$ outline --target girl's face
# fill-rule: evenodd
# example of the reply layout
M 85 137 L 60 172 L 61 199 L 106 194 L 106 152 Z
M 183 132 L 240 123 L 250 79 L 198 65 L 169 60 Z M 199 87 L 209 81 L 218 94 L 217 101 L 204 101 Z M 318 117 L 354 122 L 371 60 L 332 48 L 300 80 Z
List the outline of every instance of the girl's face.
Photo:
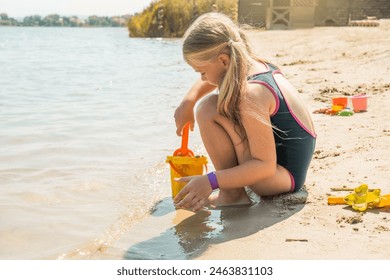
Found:
M 206 81 L 210 84 L 216 86 L 218 86 L 220 81 L 226 73 L 228 65 L 227 61 L 225 59 L 221 59 L 221 56 L 209 63 L 197 64 L 191 65 L 193 69 L 197 72 L 201 74 L 201 77 L 202 81 Z

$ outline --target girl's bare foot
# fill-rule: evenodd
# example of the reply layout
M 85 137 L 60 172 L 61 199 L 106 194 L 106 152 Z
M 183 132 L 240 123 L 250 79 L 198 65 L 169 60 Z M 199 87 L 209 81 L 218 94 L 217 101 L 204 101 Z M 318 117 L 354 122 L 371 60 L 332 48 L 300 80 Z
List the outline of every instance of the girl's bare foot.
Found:
M 240 206 L 251 205 L 252 203 L 244 188 L 240 189 L 228 190 L 219 190 L 219 192 L 214 193 L 209 196 L 208 200 L 208 204 L 213 207 L 230 206 Z

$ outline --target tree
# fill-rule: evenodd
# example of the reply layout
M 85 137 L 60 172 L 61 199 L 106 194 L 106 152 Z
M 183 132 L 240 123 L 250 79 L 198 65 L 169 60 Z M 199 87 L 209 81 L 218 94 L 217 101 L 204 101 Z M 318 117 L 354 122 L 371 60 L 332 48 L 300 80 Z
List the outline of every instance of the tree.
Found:
M 43 22 L 41 18 L 42 17 L 38 15 L 34 15 L 32 16 L 28 16 L 24 17 L 23 21 L 23 25 L 26 26 L 41 26 Z
M 129 33 L 131 37 L 181 37 L 194 19 L 204 13 L 211 12 L 216 10 L 229 16 L 234 20 L 237 20 L 237 0 L 194 0 L 190 1 L 176 0 L 160 0 L 158 1 L 153 1 L 141 14 L 136 14 L 129 20 L 128 25 Z
M 61 25 L 60 20 L 60 16 L 57 14 L 50 14 L 43 18 L 44 24 L 46 26 L 59 26 Z
M 1 13 L 0 15 L 0 19 L 5 21 L 8 20 L 8 15 L 5 13 Z

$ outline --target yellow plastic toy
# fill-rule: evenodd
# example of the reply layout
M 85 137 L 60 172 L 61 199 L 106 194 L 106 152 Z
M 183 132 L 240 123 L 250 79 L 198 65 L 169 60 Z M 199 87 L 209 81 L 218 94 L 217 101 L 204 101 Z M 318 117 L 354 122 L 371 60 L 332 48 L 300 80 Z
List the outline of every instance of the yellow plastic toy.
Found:
M 328 197 L 328 205 L 345 204 L 350 205 L 355 210 L 362 212 L 367 210 L 367 208 L 379 208 L 387 206 L 390 206 L 390 194 L 380 196 L 381 190 L 379 189 L 375 189 L 371 191 L 368 190 L 368 186 L 365 184 L 363 184 L 358 187 L 354 189 L 354 192 L 344 197 L 336 197 L 332 196 Z
M 173 156 L 167 156 L 166 162 L 170 165 L 171 186 L 173 199 L 177 195 L 186 184 L 187 183 L 181 182 L 176 182 L 175 178 L 197 175 L 202 175 L 205 168 L 207 173 L 207 158 L 204 156 L 195 156 L 192 150 L 188 149 L 188 141 L 189 135 L 190 123 L 187 123 L 184 127 L 182 133 L 182 142 L 181 147 L 174 152 Z

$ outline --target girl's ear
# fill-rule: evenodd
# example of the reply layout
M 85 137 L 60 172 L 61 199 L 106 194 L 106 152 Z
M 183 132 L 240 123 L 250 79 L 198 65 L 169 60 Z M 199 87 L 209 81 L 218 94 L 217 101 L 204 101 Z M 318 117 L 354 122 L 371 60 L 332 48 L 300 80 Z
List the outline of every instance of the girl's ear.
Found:
M 226 54 L 223 53 L 219 55 L 219 59 L 223 64 L 226 70 L 227 70 L 228 67 L 230 63 L 230 56 Z

